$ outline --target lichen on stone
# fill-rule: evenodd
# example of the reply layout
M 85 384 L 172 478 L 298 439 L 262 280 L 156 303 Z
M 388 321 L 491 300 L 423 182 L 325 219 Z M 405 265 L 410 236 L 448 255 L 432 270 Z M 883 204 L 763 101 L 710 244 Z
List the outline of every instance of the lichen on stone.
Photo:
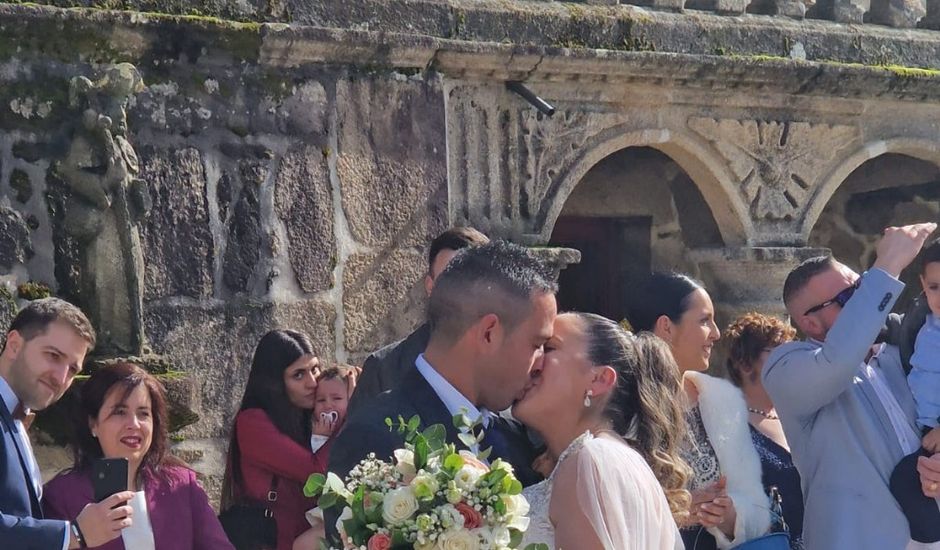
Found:
M 52 296 L 52 291 L 50 287 L 42 282 L 28 281 L 17 286 L 17 293 L 20 298 L 26 300 L 35 300 L 45 298 Z

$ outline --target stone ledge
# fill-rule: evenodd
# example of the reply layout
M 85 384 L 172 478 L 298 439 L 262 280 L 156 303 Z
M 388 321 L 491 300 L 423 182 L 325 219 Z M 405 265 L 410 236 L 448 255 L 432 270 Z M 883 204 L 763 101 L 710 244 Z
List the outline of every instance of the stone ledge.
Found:
M 797 61 L 786 58 L 746 53 L 739 55 L 707 55 L 687 53 L 618 51 L 445 39 L 409 34 L 297 26 L 274 23 L 250 24 L 200 18 L 100 10 L 62 9 L 42 6 L 0 4 L 0 28 L 16 46 L 0 47 L 0 60 L 40 55 L 66 62 L 105 62 L 117 60 L 146 64 L 165 57 L 166 44 L 177 40 L 174 48 L 189 52 L 211 64 L 254 63 L 270 67 L 296 67 L 320 64 L 347 64 L 371 70 L 401 71 L 407 74 L 431 69 L 452 77 L 498 80 L 539 80 L 615 82 L 676 86 L 690 89 L 755 91 L 765 93 L 815 95 L 849 98 L 889 98 L 916 101 L 940 99 L 940 71 L 890 66 L 870 66 L 858 63 Z M 926 31 L 894 31 L 881 28 L 877 34 L 913 59 L 929 60 L 940 67 L 940 36 Z M 735 18 L 657 14 L 657 20 L 667 16 L 699 20 L 735 22 Z M 851 28 L 831 24 L 805 23 L 810 28 L 824 26 L 847 35 Z M 697 34 L 694 28 L 685 28 L 690 36 Z M 776 22 L 773 28 L 786 26 Z
M 258 23 L 281 24 L 285 23 L 313 27 L 369 31 L 381 36 L 397 34 L 486 43 L 500 43 L 557 48 L 668 52 L 703 55 L 765 55 L 786 56 L 799 49 L 811 60 L 872 65 L 927 66 L 940 69 L 940 33 L 928 30 L 903 30 L 865 24 L 843 24 L 822 20 L 795 21 L 784 17 L 757 15 L 725 16 L 689 10 L 682 13 L 659 12 L 628 5 L 607 6 L 514 0 L 299 0 L 231 2 L 227 0 L 181 0 L 168 3 L 161 0 L 128 0 L 120 3 L 79 0 L 43 0 L 47 4 L 89 7 L 81 12 L 93 19 L 96 12 L 123 16 L 104 15 L 104 19 L 122 19 L 152 24 L 181 24 L 199 29 L 221 26 L 235 32 L 258 32 Z M 12 8 L 38 10 L 40 5 L 1 4 L 4 15 Z M 112 12 L 90 7 L 120 5 L 140 11 Z M 251 49 L 252 41 L 244 33 L 230 44 Z M 224 20 L 185 14 L 196 13 L 228 18 Z

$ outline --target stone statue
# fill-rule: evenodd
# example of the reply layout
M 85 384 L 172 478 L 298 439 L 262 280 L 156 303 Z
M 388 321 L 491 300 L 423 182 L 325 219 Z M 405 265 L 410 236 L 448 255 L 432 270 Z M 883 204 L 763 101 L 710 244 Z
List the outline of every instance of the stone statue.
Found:
M 134 65 L 123 63 L 110 67 L 96 82 L 81 76 L 71 79 L 69 94 L 70 105 L 81 113 L 81 119 L 72 136 L 66 156 L 57 166 L 58 173 L 72 191 L 65 208 L 64 228 L 78 242 L 81 253 L 79 280 L 81 306 L 94 322 L 98 333 L 97 355 L 140 355 L 145 353 L 146 340 L 143 327 L 143 260 L 138 225 L 150 209 L 150 196 L 145 182 L 138 177 L 139 163 L 135 150 L 127 138 L 127 119 L 125 110 L 130 97 L 144 89 L 142 78 Z

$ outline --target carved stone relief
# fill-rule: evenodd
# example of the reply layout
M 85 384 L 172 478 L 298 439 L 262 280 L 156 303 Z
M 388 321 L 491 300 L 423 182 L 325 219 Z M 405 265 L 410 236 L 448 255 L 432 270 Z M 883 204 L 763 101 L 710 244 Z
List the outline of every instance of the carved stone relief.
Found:
M 453 222 L 469 222 L 496 235 L 517 237 L 538 234 L 547 221 L 548 214 L 566 178 L 566 173 L 589 148 L 588 142 L 604 130 L 623 123 L 627 119 L 623 114 L 560 109 L 553 117 L 545 117 L 525 104 L 518 103 L 498 88 L 456 87 L 450 91 L 448 104 L 449 180 L 450 215 Z
M 775 222 L 800 220 L 815 191 L 819 179 L 841 151 L 858 139 L 859 133 L 857 127 L 800 122 L 700 118 L 689 119 L 689 127 L 712 143 L 726 161 L 736 180 L 738 191 L 749 205 L 751 218 L 756 222 Z

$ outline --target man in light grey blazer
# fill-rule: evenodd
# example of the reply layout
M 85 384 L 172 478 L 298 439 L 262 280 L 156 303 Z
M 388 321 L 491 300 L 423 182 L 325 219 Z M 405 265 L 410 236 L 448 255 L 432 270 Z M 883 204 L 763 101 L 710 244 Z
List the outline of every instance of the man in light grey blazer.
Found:
M 907 521 L 888 487 L 891 471 L 904 456 L 919 447 L 920 439 L 914 423 L 915 408 L 896 347 L 887 345 L 872 346 L 903 287 L 897 276 L 917 255 L 928 236 L 937 228 L 933 223 L 887 229 L 877 249 L 876 263 L 861 277 L 846 266 L 830 258 L 814 258 L 803 263 L 789 274 L 784 286 L 784 301 L 792 320 L 809 340 L 781 345 L 773 351 L 762 370 L 763 384 L 773 401 L 791 448 L 793 460 L 801 475 L 805 504 L 804 539 L 807 550 L 904 550 L 911 540 Z M 940 471 L 940 454 L 923 459 Z M 921 469 L 926 495 L 930 481 Z

